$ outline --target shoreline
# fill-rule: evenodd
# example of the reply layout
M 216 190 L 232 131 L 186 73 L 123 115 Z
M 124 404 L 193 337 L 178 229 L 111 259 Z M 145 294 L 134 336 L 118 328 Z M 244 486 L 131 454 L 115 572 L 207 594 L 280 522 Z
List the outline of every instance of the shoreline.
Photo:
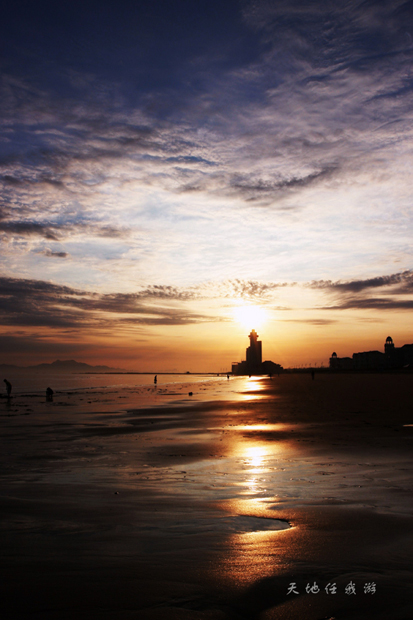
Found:
M 218 383 L 227 381 L 226 376 L 206 375 L 167 375 L 179 378 L 179 380 L 162 382 L 163 375 L 158 375 L 159 379 L 157 385 L 152 381 L 137 382 L 133 381 L 133 375 L 118 373 L 113 374 L 118 377 L 125 377 L 129 382 L 117 381 L 108 385 L 108 376 L 113 376 L 112 373 L 65 373 L 59 373 L 44 376 L 44 373 L 35 372 L 26 377 L 26 382 L 16 381 L 15 377 L 11 376 L 13 387 L 11 398 L 22 397 L 32 394 L 43 396 L 48 385 L 52 387 L 56 395 L 63 395 L 69 392 L 78 392 L 114 390 L 128 392 L 135 391 L 135 395 L 150 390 L 164 390 L 171 386 L 177 387 L 189 385 L 196 386 L 207 383 Z M 102 377 L 102 384 L 89 385 L 101 377 Z M 0 393 L 0 399 L 6 400 L 8 396 L 4 393 Z M 38 388 L 40 382 L 43 387 Z M 142 375 L 145 377 L 154 375 Z
M 300 373 L 273 378 L 233 378 L 209 385 L 197 384 L 199 393 L 189 397 L 184 384 L 177 390 L 139 400 L 132 389 L 128 395 L 101 391 L 89 404 L 80 394 L 65 397 L 77 401 L 69 405 L 38 402 L 31 413 L 22 401 L 18 412 L 7 411 L 5 402 L 0 402 L 2 434 L 0 497 L 3 524 L 1 537 L 4 579 L 1 588 L 4 611 L 14 620 L 37 617 L 47 620 L 106 618 L 157 620 L 233 619 L 266 620 L 337 618 L 402 619 L 413 616 L 411 555 L 412 465 L 411 444 L 413 439 L 412 388 L 406 375 L 316 376 L 315 381 Z M 345 595 L 344 588 L 351 580 L 359 589 L 356 596 Z M 328 596 L 323 587 L 335 581 L 338 593 Z M 306 584 L 317 582 L 319 594 L 305 593 Z M 375 594 L 363 594 L 364 584 L 376 583 Z M 287 595 L 289 583 L 296 582 L 299 595 Z

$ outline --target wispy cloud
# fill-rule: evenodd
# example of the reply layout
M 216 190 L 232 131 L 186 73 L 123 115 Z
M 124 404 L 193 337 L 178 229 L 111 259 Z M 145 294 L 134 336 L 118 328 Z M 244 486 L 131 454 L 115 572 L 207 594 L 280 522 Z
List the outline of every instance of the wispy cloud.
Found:
M 195 288 L 188 290 L 179 289 L 179 288 L 166 285 L 152 285 L 143 290 L 139 292 L 139 297 L 143 299 L 167 299 L 184 301 L 194 299 L 200 296 L 197 293 Z
M 347 281 L 343 282 L 321 281 L 308 283 L 307 287 L 332 294 L 335 300 L 332 305 L 325 306 L 325 309 L 330 309 L 346 310 L 350 309 L 371 310 L 410 310 L 413 306 L 413 300 L 404 298 L 407 294 L 411 296 L 413 289 L 413 273 L 410 269 L 403 272 L 361 280 Z M 371 291 L 375 292 L 376 296 L 371 296 Z
M 135 294 L 102 294 L 79 290 L 42 281 L 8 278 L 0 278 L 0 314 L 2 325 L 45 326 L 52 328 L 87 328 L 103 329 L 116 326 L 141 325 L 178 325 L 225 320 L 221 317 L 202 314 L 180 307 L 147 303 L 153 297 L 151 288 Z M 166 287 L 159 299 L 166 300 L 183 300 L 191 297 Z
M 319 318 L 315 319 L 309 318 L 305 318 L 301 319 L 280 319 L 284 322 L 289 323 L 297 323 L 307 325 L 312 325 L 322 327 L 329 325 L 335 324 L 338 320 Z
M 387 288 L 392 287 L 395 292 L 407 294 L 413 292 L 413 270 L 407 270 L 403 272 L 361 280 L 341 281 L 315 281 L 308 284 L 311 288 L 342 292 L 345 293 L 357 293 L 362 292 L 368 289 L 377 288 Z
M 57 241 L 59 237 L 53 230 L 54 227 L 47 223 L 32 221 L 0 221 L 0 231 L 11 234 L 15 234 L 23 236 L 29 235 L 38 235 L 43 237 L 46 239 Z
M 247 302 L 263 303 L 269 300 L 277 289 L 293 285 L 292 283 L 286 283 L 264 282 L 249 280 L 234 279 L 221 282 L 207 282 L 195 288 L 198 292 L 208 298 L 218 297 L 223 299 L 240 300 Z
M 382 310 L 386 311 L 391 310 L 407 310 L 409 311 L 413 309 L 413 300 L 389 298 L 360 298 L 356 297 L 345 300 L 338 304 L 336 304 L 325 308 L 330 310 L 335 309 L 346 310 L 350 309 L 373 310 Z
M 66 258 L 70 255 L 66 252 L 54 252 L 49 249 L 47 249 L 43 252 L 45 256 L 52 258 Z
M 185 325 L 207 322 L 219 322 L 228 320 L 225 310 L 229 299 L 234 305 L 242 301 L 246 303 L 265 304 L 276 310 L 288 310 L 290 314 L 281 320 L 289 322 L 303 322 L 316 325 L 327 325 L 336 322 L 335 318 L 323 317 L 293 318 L 293 308 L 277 304 L 280 291 L 293 287 L 298 293 L 300 288 L 317 290 L 324 294 L 328 293 L 335 296 L 334 302 L 327 305 L 322 303 L 322 298 L 314 298 L 312 307 L 305 306 L 306 311 L 363 309 L 368 310 L 411 310 L 413 301 L 399 298 L 401 283 L 407 283 L 411 290 L 412 273 L 405 272 L 356 282 L 313 282 L 300 285 L 293 283 L 267 283 L 237 280 L 218 283 L 207 282 L 189 289 L 158 285 L 141 288 L 136 293 L 104 293 L 87 291 L 43 281 L 11 278 L 0 278 L 0 316 L 3 325 L 44 326 L 51 328 L 83 328 L 103 330 L 115 326 L 148 325 Z M 213 313 L 201 313 L 193 308 L 191 304 L 209 300 L 218 300 L 221 304 L 221 311 Z M 368 291 L 372 288 L 383 288 L 382 297 L 371 297 Z M 66 258 L 66 254 L 47 250 L 46 256 L 56 258 Z
M 7 235 L 30 236 L 36 236 L 55 241 L 59 241 L 76 234 L 91 237 L 125 238 L 130 232 L 125 228 L 121 229 L 111 225 L 102 225 L 97 222 L 74 221 L 72 222 L 51 222 L 27 220 L 14 220 L 0 219 L 0 230 Z

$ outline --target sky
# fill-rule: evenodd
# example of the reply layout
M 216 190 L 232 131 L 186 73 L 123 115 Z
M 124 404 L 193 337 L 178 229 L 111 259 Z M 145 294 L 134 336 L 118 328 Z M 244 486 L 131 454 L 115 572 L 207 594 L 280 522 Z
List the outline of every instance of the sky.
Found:
M 244 358 L 250 330 L 255 327 L 263 342 L 263 356 L 287 367 L 326 364 L 333 350 L 341 357 L 363 350 L 382 350 L 388 334 L 398 346 L 413 342 L 413 183 L 413 1 L 250 0 L 16 1 L 3 3 L 0 30 L 0 186 L 0 363 L 29 364 L 69 359 L 144 371 L 223 371 Z

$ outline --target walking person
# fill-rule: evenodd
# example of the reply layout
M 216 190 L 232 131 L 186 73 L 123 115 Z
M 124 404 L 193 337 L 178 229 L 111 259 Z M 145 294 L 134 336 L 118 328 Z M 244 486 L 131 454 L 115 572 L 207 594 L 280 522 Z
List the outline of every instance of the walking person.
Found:
M 9 398 L 11 397 L 12 385 L 7 379 L 4 379 L 4 383 L 6 384 L 7 396 L 7 398 Z

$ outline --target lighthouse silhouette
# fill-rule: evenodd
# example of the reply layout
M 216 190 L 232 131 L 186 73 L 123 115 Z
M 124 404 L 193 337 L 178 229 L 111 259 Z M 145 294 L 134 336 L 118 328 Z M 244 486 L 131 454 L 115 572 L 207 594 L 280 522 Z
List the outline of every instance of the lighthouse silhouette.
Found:
M 246 357 L 247 369 L 250 374 L 261 372 L 262 356 L 262 342 L 258 340 L 258 335 L 253 328 L 249 336 L 250 342 L 250 346 L 246 350 Z
M 262 342 L 258 340 L 258 335 L 253 328 L 249 335 L 250 345 L 246 350 L 246 360 L 241 362 L 232 364 L 232 374 L 237 375 L 260 375 L 267 374 L 271 375 L 277 373 L 279 374 L 283 369 L 281 365 L 269 360 L 262 362 Z

